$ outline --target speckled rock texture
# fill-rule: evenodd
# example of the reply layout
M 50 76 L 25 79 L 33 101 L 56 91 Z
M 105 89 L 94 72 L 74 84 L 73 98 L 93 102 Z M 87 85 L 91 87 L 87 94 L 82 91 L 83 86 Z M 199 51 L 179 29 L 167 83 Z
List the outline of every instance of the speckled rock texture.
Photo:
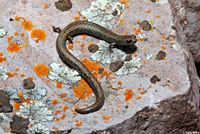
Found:
M 188 48 L 192 54 L 195 62 L 200 62 L 200 20 L 200 1 L 198 0 L 169 0 L 169 3 L 171 7 L 173 18 L 173 20 L 175 24 L 177 31 L 176 29 L 177 38 L 180 44 Z
M 196 83 L 199 83 L 198 78 L 194 64 L 194 62 L 191 55 L 189 57 L 185 55 L 187 63 L 187 69 L 191 83 L 190 88 L 187 93 L 183 94 L 185 95 L 180 95 L 164 100 L 160 102 L 157 108 L 152 108 L 146 107 L 136 113 L 134 116 L 127 120 L 114 126 L 108 128 L 104 130 L 98 131 L 96 131 L 90 134 L 125 134 L 163 134 L 167 133 L 174 134 L 195 133 L 199 133 L 200 131 L 200 107 L 199 102 L 200 104 L 199 85 Z
M 171 8 L 168 0 L 71 0 L 71 5 L 59 5 L 61 9 L 56 8 L 55 1 L 49 0 L 44 1 L 38 0 L 0 0 L 0 90 L 7 93 L 10 100 L 10 105 L 13 109 L 9 116 L 14 120 L 10 123 L 4 114 L 0 113 L 1 120 L 0 125 L 0 133 L 7 133 L 11 132 L 11 128 L 24 133 L 28 133 L 60 134 L 64 133 L 75 134 L 106 134 L 144 134 L 148 133 L 153 134 L 162 134 L 199 132 L 199 101 L 200 97 L 199 92 L 199 79 L 196 72 L 193 59 L 186 46 L 189 41 L 193 45 L 199 38 L 199 34 L 195 35 L 198 29 L 193 27 L 187 38 L 185 36 L 183 32 L 189 30 L 189 23 L 192 27 L 196 22 L 194 21 L 197 15 L 193 11 L 197 8 L 188 9 L 184 14 L 191 13 L 195 15 L 187 15 L 192 21 L 188 20 L 185 26 L 185 21 L 181 22 L 182 18 L 178 18 L 172 16 L 177 9 Z M 73 38 L 73 44 L 66 42 L 69 52 L 82 62 L 93 74 L 97 79 L 102 87 L 105 97 L 104 106 L 99 110 L 92 113 L 83 115 L 75 112 L 74 109 L 87 107 L 91 105 L 95 102 L 95 97 L 92 90 L 76 71 L 64 64 L 60 58 L 56 50 L 56 40 L 60 31 L 69 24 L 78 20 L 88 20 L 103 26 L 120 35 L 135 35 L 137 39 L 137 51 L 129 55 L 119 48 L 114 48 L 105 42 L 85 35 L 81 35 Z M 17 120 L 24 128 L 17 127 Z M 193 5 L 191 1 L 184 5 Z M 6 122 L 11 125 L 6 125 L 1 122 Z M 182 4 L 176 4 L 177 7 Z M 63 7 L 69 7 L 67 10 Z M 175 26 L 177 35 L 175 34 Z M 131 50 L 131 45 L 128 51 Z M 70 0 L 63 0 L 66 2 Z

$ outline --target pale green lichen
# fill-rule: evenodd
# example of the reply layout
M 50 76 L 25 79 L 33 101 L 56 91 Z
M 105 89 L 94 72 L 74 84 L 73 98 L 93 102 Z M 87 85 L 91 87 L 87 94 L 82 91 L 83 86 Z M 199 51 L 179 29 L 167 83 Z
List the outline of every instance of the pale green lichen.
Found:
M 81 77 L 80 77 L 78 72 L 76 70 L 72 70 L 68 67 L 64 67 L 60 64 L 53 62 L 55 63 L 51 63 L 50 65 L 51 71 L 49 73 L 48 78 L 51 80 L 55 80 L 59 82 L 61 82 L 65 84 L 69 84 L 74 83 L 77 81 L 81 80 Z
M 43 122 L 48 121 L 52 121 L 54 119 L 53 112 L 53 111 L 48 109 L 45 104 L 44 105 L 41 101 L 35 102 L 30 101 L 32 102 L 28 103 L 21 103 L 23 104 L 19 107 L 20 109 L 20 110 L 16 112 L 16 115 L 20 116 L 24 118 L 28 118 L 30 122 L 30 124 L 34 124 L 36 122 L 45 121 Z
M 5 29 L 1 28 L 0 29 L 0 37 L 2 37 L 6 35 L 7 33 L 7 31 Z
M 49 134 L 50 132 L 49 128 L 48 128 L 45 126 L 39 123 L 38 123 L 36 124 L 35 124 L 30 128 L 27 130 L 28 134 Z
M 141 67 L 142 63 L 141 62 L 141 58 L 136 57 L 132 57 L 132 60 L 128 61 L 124 61 L 124 63 L 122 67 L 116 72 L 115 73 L 115 74 L 120 75 L 125 75 L 130 74 L 135 72 Z
M 42 88 L 36 88 L 27 90 L 23 90 L 22 93 L 23 93 L 23 97 L 26 99 L 30 99 L 37 100 L 42 99 L 45 95 L 46 97 L 47 91 L 45 88 L 41 87 Z
M 0 68 L 0 81 L 3 81 L 7 79 L 8 78 L 7 71 L 8 70 L 4 69 L 1 65 Z
M 121 61 L 125 59 L 127 55 L 126 53 L 116 48 L 112 48 L 111 52 L 109 49 L 109 44 L 103 41 L 99 41 L 97 44 L 99 47 L 98 51 L 97 51 L 94 53 L 90 55 L 90 57 L 93 61 L 97 61 L 103 64 L 108 63 L 114 62 L 117 61 Z
M 112 29 L 113 25 L 111 25 L 110 21 L 117 16 L 118 17 L 119 17 L 120 13 L 124 11 L 125 7 L 125 4 L 121 4 L 118 0 L 97 0 L 92 2 L 91 3 L 90 8 L 83 10 L 80 12 L 83 16 L 84 17 L 89 21 L 96 23 L 109 29 Z
M 14 88 L 10 86 L 6 86 L 4 89 L 4 91 L 6 91 L 10 97 L 10 99 L 20 99 L 20 97 L 18 95 L 18 89 Z

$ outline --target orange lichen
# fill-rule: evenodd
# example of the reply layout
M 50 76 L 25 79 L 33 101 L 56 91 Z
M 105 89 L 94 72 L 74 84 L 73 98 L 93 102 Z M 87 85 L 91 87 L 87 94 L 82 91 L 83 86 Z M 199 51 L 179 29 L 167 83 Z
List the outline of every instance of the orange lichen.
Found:
M 54 115 L 57 115 L 61 113 L 61 111 L 57 111 L 59 110 L 55 111 Z
M 20 51 L 21 49 L 21 47 L 16 43 L 14 43 L 10 42 L 8 46 L 7 50 L 12 53 L 15 52 L 16 53 Z
M 70 51 L 73 47 L 73 43 L 69 45 L 68 44 L 68 48 Z
M 17 71 L 19 71 L 19 68 L 14 69 Z
M 143 61 L 143 64 L 147 64 L 147 62 L 145 61 Z
M 60 129 L 58 128 L 54 126 L 53 125 L 52 129 L 56 130 Z
M 72 41 L 75 43 L 80 43 L 80 41 Z
M 82 34 L 84 35 L 80 35 L 83 36 L 83 40 L 85 40 L 87 36 L 88 35 Z
M 30 103 L 30 101 L 31 101 L 35 102 L 31 99 L 26 99 L 28 100 L 24 99 L 23 94 L 24 93 L 18 93 L 18 95 L 21 99 L 22 97 L 22 102 L 18 103 L 17 101 L 14 105 L 14 109 L 18 111 L 20 108 L 19 108 L 22 104 L 23 103 Z
M 20 77 L 25 77 L 25 75 L 23 74 L 21 74 Z
M 24 33 L 21 33 L 21 36 L 24 36 Z
M 152 12 L 150 11 L 152 10 L 146 10 L 143 12 L 148 13 Z
M 58 104 L 58 102 L 55 98 L 53 101 L 52 99 L 52 103 L 54 106 Z
M 113 75 L 113 72 L 111 72 L 107 73 L 109 72 L 107 71 L 103 71 L 103 73 L 102 73 L 100 78 L 103 78 L 105 75 L 107 79 L 112 73 Z
M 62 98 L 66 97 L 68 95 L 65 93 L 61 93 L 60 97 L 61 95 L 61 99 Z
M 28 79 L 33 80 L 33 77 L 28 77 Z
M 80 14 L 80 10 L 78 13 L 78 16 L 75 16 L 74 18 L 77 22 L 79 20 L 82 15 Z
M 142 95 L 144 95 L 146 93 L 142 91 L 142 92 L 139 93 Z
M 125 93 L 124 91 L 125 99 L 126 102 L 133 98 L 134 93 L 133 92 L 131 89 L 126 89 Z
M 138 57 L 138 54 L 134 53 L 136 54 L 133 54 L 134 57 Z
M 1 57 L 4 55 L 2 54 L 4 53 L 0 52 L 0 63 L 4 62 L 2 61 L 7 61 L 7 59 L 5 57 Z
M 130 33 L 128 31 L 124 33 L 124 35 L 128 35 Z
M 24 30 L 31 31 L 34 26 L 33 25 L 31 21 L 25 21 L 20 24 L 23 26 Z
M 68 106 L 64 106 L 62 110 L 64 112 L 68 109 L 70 108 Z
M 22 18 L 24 22 L 26 20 L 22 17 L 15 17 L 15 21 L 20 21 Z
M 124 0 L 120 3 L 122 4 L 126 4 L 130 1 L 128 0 Z
M 85 59 L 81 61 L 89 70 L 89 71 L 93 72 L 97 71 L 98 72 L 100 68 L 103 68 L 97 63 L 99 62 L 94 62 L 88 59 Z
M 138 24 L 140 23 L 140 19 L 137 19 L 139 20 L 135 23 Z
M 33 29 L 31 33 L 31 38 L 35 38 L 41 41 L 45 40 L 46 36 L 46 34 L 44 30 L 42 29 Z
M 61 120 L 59 119 L 61 118 L 55 117 L 55 121 L 57 121 L 57 122 Z
M 48 76 L 50 69 L 49 67 L 43 64 L 38 64 L 33 68 L 35 69 L 33 69 L 35 73 L 39 76 L 44 77 L 44 76 Z
M 12 40 L 14 36 L 9 36 L 11 37 L 7 37 L 9 43 L 10 41 L 11 43 L 11 39 Z
M 66 115 L 67 114 L 64 114 L 59 118 L 63 120 L 64 118 L 65 120 Z
M 135 35 L 139 35 L 137 34 L 142 33 L 141 30 L 141 28 L 139 28 L 134 32 Z
M 113 79 L 116 79 L 116 77 L 111 77 L 110 76 L 109 81 Z
M 17 36 L 20 34 L 17 32 L 15 32 L 14 35 Z
M 74 125 L 78 127 L 82 126 L 83 122 L 78 120 L 75 120 L 76 124 Z
M 103 114 L 102 118 L 106 124 L 109 120 L 110 121 L 111 118 L 113 118 L 113 115 L 108 116 L 104 115 Z
M 164 46 L 161 47 L 162 50 L 166 50 L 166 47 Z
M 124 19 L 119 19 L 120 23 L 118 24 L 122 24 L 124 21 Z
M 11 72 L 7 72 L 8 77 L 15 77 L 13 76 L 17 75 L 17 73 L 13 73 L 13 75 Z
M 162 16 L 158 15 L 157 14 L 156 18 L 160 18 Z
M 44 8 L 45 9 L 49 8 L 48 4 L 46 2 Z
M 137 99 L 135 100 L 139 100 L 143 97 L 139 96 L 135 98 Z
M 165 40 L 169 39 L 168 38 L 164 36 L 160 36 Z
M 56 81 L 56 87 L 58 88 L 62 88 L 62 82 L 60 82 Z
M 74 91 L 73 92 L 75 96 L 76 97 L 82 99 L 84 99 L 90 96 L 93 92 L 89 85 L 86 83 L 84 79 L 81 79 L 81 81 L 76 82 L 80 85 L 77 86 L 73 85 Z
M 122 83 L 121 81 L 120 81 L 119 80 L 117 84 L 120 86 L 117 88 L 118 90 L 121 89 Z

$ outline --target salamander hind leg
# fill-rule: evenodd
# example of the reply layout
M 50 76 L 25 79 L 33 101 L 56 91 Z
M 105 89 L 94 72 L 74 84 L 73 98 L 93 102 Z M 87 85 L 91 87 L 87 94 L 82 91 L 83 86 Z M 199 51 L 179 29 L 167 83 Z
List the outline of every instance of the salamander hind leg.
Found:
M 68 36 L 67 39 L 69 43 L 73 43 L 73 38 L 70 36 Z

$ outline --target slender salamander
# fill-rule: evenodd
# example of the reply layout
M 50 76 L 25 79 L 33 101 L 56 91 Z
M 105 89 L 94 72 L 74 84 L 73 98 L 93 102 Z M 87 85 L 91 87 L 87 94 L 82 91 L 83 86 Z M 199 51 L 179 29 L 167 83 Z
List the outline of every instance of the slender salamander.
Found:
M 96 99 L 95 103 L 92 105 L 86 108 L 82 109 L 75 109 L 76 112 L 82 114 L 86 114 L 94 112 L 98 110 L 103 106 L 104 102 L 104 94 L 101 86 L 97 80 L 87 68 L 75 57 L 67 50 L 66 43 L 67 39 L 71 44 L 72 42 L 72 38 L 78 35 L 82 35 L 83 34 L 91 36 L 105 41 L 115 46 L 119 45 L 124 46 L 124 45 L 128 46 L 132 45 L 136 48 L 135 44 L 137 41 L 136 37 L 133 35 L 118 35 L 107 29 L 97 24 L 91 22 L 85 21 L 77 21 L 71 23 L 64 28 L 60 33 L 58 37 L 56 42 L 56 46 L 58 54 L 63 62 L 70 67 L 78 71 L 81 76 L 88 84 L 92 89 L 95 95 Z

